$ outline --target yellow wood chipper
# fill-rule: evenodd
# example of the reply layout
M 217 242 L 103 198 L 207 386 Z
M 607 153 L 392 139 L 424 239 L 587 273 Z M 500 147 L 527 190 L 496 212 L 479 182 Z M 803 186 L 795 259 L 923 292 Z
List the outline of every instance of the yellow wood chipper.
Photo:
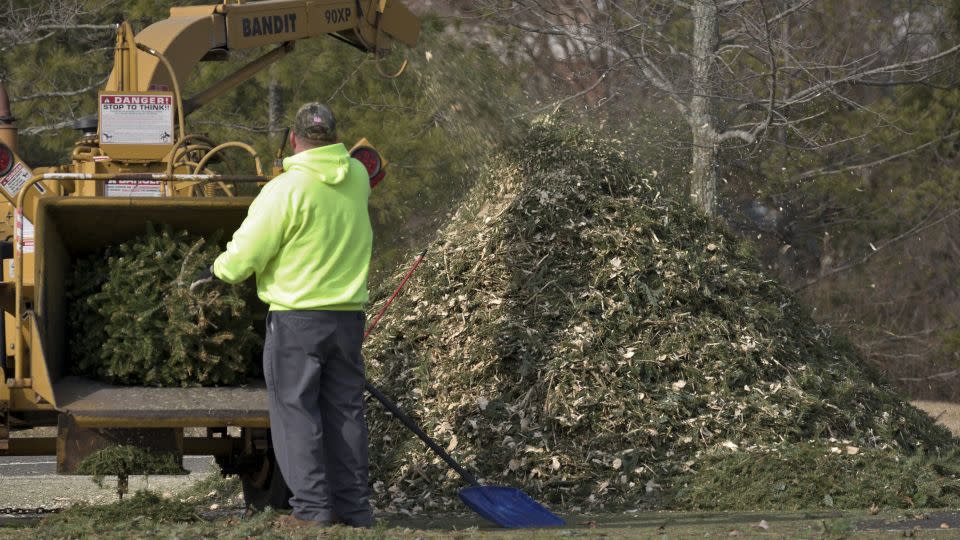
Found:
M 66 166 L 31 168 L 17 156 L 17 134 L 4 90 L 0 87 L 0 215 L 13 240 L 0 246 L 4 277 L 0 285 L 5 353 L 0 360 L 0 455 L 56 455 L 58 472 L 71 474 L 85 457 L 110 445 L 131 444 L 148 450 L 171 453 L 180 461 L 184 455 L 213 455 L 225 473 L 241 474 L 248 503 L 263 504 L 278 488 L 270 453 L 265 388 L 256 384 L 240 387 L 196 388 L 121 387 L 73 375 L 66 351 L 65 280 L 76 258 L 141 235 L 150 222 L 203 235 L 235 229 L 243 219 L 252 198 L 235 196 L 240 183 L 265 184 L 278 170 L 266 175 L 254 148 L 242 142 L 218 143 L 188 130 L 188 115 L 290 53 L 298 40 L 329 36 L 376 56 L 378 69 L 387 77 L 382 57 L 396 43 L 413 47 L 419 38 L 420 22 L 399 0 L 273 0 L 246 2 L 233 0 L 222 4 L 172 8 L 169 17 L 135 33 L 128 22 L 117 25 L 114 67 L 98 98 L 98 115 L 77 122 L 81 135 Z M 185 82 L 200 62 L 225 60 L 232 50 L 272 47 L 269 51 L 199 94 L 187 97 L 181 94 Z M 251 153 L 256 168 L 249 175 L 219 176 L 208 171 L 208 164 L 227 148 Z M 373 148 L 361 142 L 353 150 L 370 171 L 372 183 L 380 180 L 384 163 Z M 56 437 L 11 437 L 11 431 L 56 425 Z

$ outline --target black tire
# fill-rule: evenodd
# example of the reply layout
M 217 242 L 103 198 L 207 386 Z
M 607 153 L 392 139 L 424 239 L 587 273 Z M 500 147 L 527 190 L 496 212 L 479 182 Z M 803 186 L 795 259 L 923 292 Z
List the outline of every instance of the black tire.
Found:
M 240 475 L 244 500 L 247 508 L 255 512 L 260 512 L 270 507 L 276 510 L 287 510 L 291 508 L 289 500 L 293 496 L 283 477 L 271 450 L 263 459 L 260 468 L 256 472 Z

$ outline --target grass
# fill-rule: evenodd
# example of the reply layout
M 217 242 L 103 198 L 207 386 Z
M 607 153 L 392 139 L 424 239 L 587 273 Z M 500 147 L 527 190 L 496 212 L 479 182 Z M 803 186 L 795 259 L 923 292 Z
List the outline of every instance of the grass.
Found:
M 376 527 L 366 530 L 336 527 L 320 530 L 281 530 L 277 524 L 278 513 L 269 511 L 245 518 L 238 504 L 239 484 L 235 478 L 224 479 L 215 473 L 175 495 L 141 491 L 119 502 L 102 505 L 78 504 L 57 515 L 38 520 L 0 521 L 0 539 L 87 539 L 106 540 L 136 538 L 151 539 L 193 539 L 202 538 L 236 540 L 255 538 L 301 540 L 320 537 L 337 540 L 433 540 L 494 538 L 500 540 L 534 540 L 560 538 L 623 540 L 637 538 L 727 538 L 732 536 L 774 538 L 873 538 L 879 535 L 902 536 L 904 531 L 913 536 L 921 534 L 913 529 L 917 519 L 927 518 L 926 525 L 934 528 L 920 532 L 933 537 L 954 537 L 957 529 L 939 529 L 940 521 L 949 521 L 954 528 L 960 523 L 960 515 L 937 514 L 916 510 L 906 512 L 833 509 L 813 512 L 674 512 L 629 510 L 621 513 L 590 513 L 566 514 L 567 527 L 545 530 L 507 530 L 496 528 L 470 513 L 415 516 L 380 515 Z M 897 528 L 898 532 L 882 532 Z
M 911 536 L 956 537 L 956 529 L 915 531 L 907 521 L 922 516 L 918 513 L 887 513 L 874 516 L 866 512 L 847 512 L 834 511 L 818 513 L 703 513 L 647 512 L 578 515 L 568 516 L 568 527 L 545 530 L 506 530 L 493 528 L 472 517 L 392 518 L 382 521 L 373 529 L 361 530 L 339 527 L 324 529 L 320 535 L 317 530 L 287 530 L 276 528 L 277 513 L 268 512 L 246 519 L 235 516 L 221 517 L 215 520 L 169 521 L 153 515 L 105 521 L 109 516 L 103 513 L 87 513 L 83 520 L 79 514 L 71 514 L 71 519 L 49 518 L 38 525 L 0 527 L 0 538 L 71 539 L 75 538 L 108 539 L 142 538 L 147 539 L 175 539 L 214 538 L 232 540 L 253 538 L 302 540 L 316 537 L 351 540 L 379 540 L 383 539 L 422 540 L 494 538 L 505 540 L 532 540 L 562 538 L 622 540 L 638 538 L 719 538 L 738 537 L 787 538 L 874 538 L 878 536 L 901 537 L 905 531 L 863 530 L 862 524 L 883 521 L 882 529 L 902 528 Z

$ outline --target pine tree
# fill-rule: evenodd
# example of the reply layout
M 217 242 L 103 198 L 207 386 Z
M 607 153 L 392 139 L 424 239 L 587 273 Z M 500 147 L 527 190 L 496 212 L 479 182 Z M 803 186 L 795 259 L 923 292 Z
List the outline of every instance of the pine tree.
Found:
M 232 285 L 217 282 L 194 293 L 189 290 L 190 281 L 203 268 L 211 264 L 219 252 L 217 237 L 209 240 L 166 228 L 156 230 L 151 226 L 146 234 L 77 262 L 68 290 L 71 358 L 75 373 L 119 384 L 138 384 L 154 386 L 225 385 L 240 384 L 256 370 L 253 355 L 262 341 L 253 328 L 253 316 L 248 303 L 252 290 L 248 284 Z

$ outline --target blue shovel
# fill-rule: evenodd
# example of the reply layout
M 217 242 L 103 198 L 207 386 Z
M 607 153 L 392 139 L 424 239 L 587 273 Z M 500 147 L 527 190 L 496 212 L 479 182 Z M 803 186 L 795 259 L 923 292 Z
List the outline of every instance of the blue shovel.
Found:
M 393 416 L 397 418 L 466 481 L 471 486 L 460 490 L 459 495 L 461 501 L 485 519 L 505 528 L 523 528 L 563 526 L 565 521 L 548 510 L 519 489 L 510 487 L 490 486 L 482 486 L 474 476 L 457 462 L 392 401 L 367 380 L 364 386 Z M 385 312 L 425 257 L 425 249 L 407 273 L 397 289 L 372 321 L 363 338 L 370 334 Z

